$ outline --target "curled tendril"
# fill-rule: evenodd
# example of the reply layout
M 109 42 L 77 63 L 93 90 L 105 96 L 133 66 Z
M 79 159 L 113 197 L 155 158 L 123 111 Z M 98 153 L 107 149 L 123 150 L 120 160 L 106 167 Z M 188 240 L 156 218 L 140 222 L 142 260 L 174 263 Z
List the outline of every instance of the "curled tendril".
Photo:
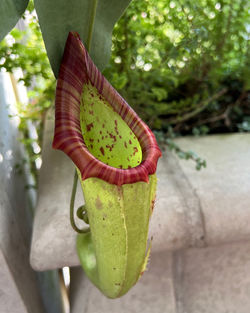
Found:
M 81 229 L 78 228 L 75 222 L 74 215 L 74 208 L 75 196 L 77 187 L 77 183 L 78 179 L 77 171 L 75 169 L 74 179 L 71 197 L 70 206 L 70 219 L 71 225 L 74 230 L 79 233 L 85 233 L 90 232 L 90 227 Z M 83 220 L 87 223 L 88 223 L 88 220 L 85 208 L 85 206 L 80 206 L 82 207 L 78 208 L 77 213 L 78 218 L 82 219 Z
M 77 210 L 77 213 L 76 214 L 78 218 L 82 220 L 87 224 L 89 224 L 89 221 L 87 211 L 85 207 L 85 205 L 80 206 Z

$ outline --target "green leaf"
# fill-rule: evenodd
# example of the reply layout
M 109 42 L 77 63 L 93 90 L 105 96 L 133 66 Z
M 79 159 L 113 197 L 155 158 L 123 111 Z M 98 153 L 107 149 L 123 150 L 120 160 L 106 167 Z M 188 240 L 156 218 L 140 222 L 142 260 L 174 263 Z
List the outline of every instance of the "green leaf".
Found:
M 157 87 L 153 87 L 152 90 L 152 92 L 157 99 L 158 101 L 162 101 L 162 100 L 167 98 L 167 93 L 166 89 Z
M 90 52 L 91 57 L 101 72 L 109 61 L 111 46 L 111 38 L 114 25 L 130 2 L 131 0 L 98 0 L 94 16 L 92 14 L 95 1 L 91 0 L 76 0 L 72 1 L 66 0 L 35 0 L 35 8 L 37 12 L 45 44 L 50 62 L 55 75 L 57 77 L 66 40 L 69 32 L 74 31 L 78 32 L 85 45 L 87 44 L 88 36 L 91 26 L 93 23 L 93 28 Z
M 1 0 L 0 3 L 0 41 L 4 38 L 7 33 L 15 26 L 21 16 L 24 12 L 28 4 L 28 0 Z

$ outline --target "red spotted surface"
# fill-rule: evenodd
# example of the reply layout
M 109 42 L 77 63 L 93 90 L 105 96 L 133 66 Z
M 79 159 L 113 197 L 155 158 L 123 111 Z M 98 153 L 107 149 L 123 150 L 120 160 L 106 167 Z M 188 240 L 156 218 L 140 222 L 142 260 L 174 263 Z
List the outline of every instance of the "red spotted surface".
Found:
M 80 171 L 83 180 L 92 177 L 96 177 L 104 180 L 112 184 L 120 185 L 142 181 L 148 182 L 148 176 L 155 173 L 158 159 L 162 155 L 155 138 L 154 135 L 148 127 L 103 76 L 94 64 L 86 50 L 77 33 L 70 32 L 68 36 L 60 69 L 57 84 L 56 92 L 55 115 L 55 128 L 53 144 L 53 148 L 61 150 L 67 154 L 72 160 Z M 91 83 L 128 125 L 137 138 L 141 146 L 142 152 L 142 162 L 136 167 L 125 169 L 118 169 L 103 163 L 92 155 L 85 145 L 80 126 L 80 105 L 83 86 L 88 83 Z M 91 130 L 92 125 L 90 124 L 85 126 Z M 125 146 L 130 143 L 123 142 Z

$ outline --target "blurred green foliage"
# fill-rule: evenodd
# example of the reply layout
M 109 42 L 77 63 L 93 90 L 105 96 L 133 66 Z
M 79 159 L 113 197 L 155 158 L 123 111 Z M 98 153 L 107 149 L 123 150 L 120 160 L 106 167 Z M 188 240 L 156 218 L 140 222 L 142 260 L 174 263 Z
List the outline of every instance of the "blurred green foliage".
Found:
M 250 132 L 250 105 L 249 101 L 250 77 L 250 56 L 249 37 L 250 27 L 248 0 L 181 0 L 177 1 L 163 0 L 150 0 L 138 1 L 134 0 L 116 26 L 113 33 L 112 56 L 109 64 L 103 73 L 136 111 L 154 130 L 159 141 L 165 143 L 182 158 L 194 160 L 198 169 L 205 166 L 205 162 L 192 152 L 182 151 L 172 140 L 180 134 L 189 134 L 197 136 L 213 133 L 238 131 Z M 39 136 L 37 142 L 41 145 L 43 123 L 46 110 L 52 105 L 54 100 L 55 82 L 48 60 L 32 2 L 31 1 L 23 17 L 28 27 L 23 31 L 15 29 L 0 44 L 0 68 L 12 72 L 16 68 L 21 68 L 23 72 L 22 80 L 28 89 L 29 103 L 19 105 L 21 128 L 24 134 L 24 141 L 32 156 L 32 143 L 27 132 L 27 120 L 31 120 L 37 128 Z M 39 154 L 33 154 L 33 158 L 37 158 Z
M 0 44 L 0 70 L 13 73 L 18 69 L 22 69 L 22 76 L 19 80 L 27 87 L 28 95 L 28 103 L 19 102 L 17 107 L 20 120 L 19 128 L 23 134 L 22 141 L 28 153 L 29 157 L 27 161 L 30 165 L 33 173 L 36 177 L 37 173 L 35 162 L 40 156 L 39 148 L 34 150 L 34 143 L 41 147 L 42 140 L 42 131 L 45 119 L 45 115 L 48 108 L 53 105 L 54 101 L 55 87 L 55 81 L 47 56 L 43 42 L 39 26 L 32 1 L 30 3 L 19 25 L 20 29 L 14 28 L 5 38 Z M 28 121 L 36 128 L 38 137 L 32 138 L 30 137 Z M 23 28 L 25 30 L 19 30 Z
M 250 60 L 249 37 L 250 26 L 249 11 L 249 2 L 245 0 L 181 0 L 177 1 L 163 0 L 145 0 L 143 1 L 133 1 L 122 18 L 116 26 L 113 35 L 112 59 L 104 74 L 149 125 L 152 128 L 166 132 L 171 125 L 175 132 L 185 134 L 204 134 L 214 132 L 241 131 L 248 131 L 248 124 L 250 112 L 249 96 L 247 92 L 250 88 L 250 71 L 249 64 Z

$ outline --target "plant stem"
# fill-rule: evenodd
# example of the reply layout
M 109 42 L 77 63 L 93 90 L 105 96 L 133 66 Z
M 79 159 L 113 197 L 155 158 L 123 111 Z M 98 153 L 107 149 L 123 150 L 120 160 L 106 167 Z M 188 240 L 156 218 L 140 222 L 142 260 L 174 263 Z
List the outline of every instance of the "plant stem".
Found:
M 226 93 L 229 90 L 226 88 L 224 88 L 212 96 L 208 99 L 204 101 L 205 102 L 199 104 L 195 110 L 171 120 L 167 121 L 170 124 L 178 124 L 192 118 L 204 110 L 208 106 L 210 102 L 215 100 L 217 99 Z
M 95 20 L 96 12 L 98 1 L 99 0 L 93 0 L 92 10 L 91 11 L 90 22 L 88 34 L 86 46 L 87 51 L 90 52 L 91 43 L 92 39 L 94 24 Z

